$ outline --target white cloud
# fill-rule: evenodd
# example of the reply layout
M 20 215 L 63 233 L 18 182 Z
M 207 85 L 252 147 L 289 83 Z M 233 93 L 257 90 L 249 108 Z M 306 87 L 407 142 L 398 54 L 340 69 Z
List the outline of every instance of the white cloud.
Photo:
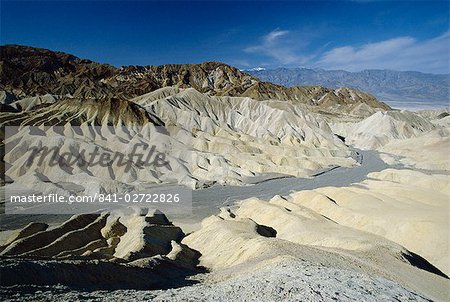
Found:
M 350 46 L 338 47 L 324 53 L 318 61 L 313 65 L 326 69 L 342 69 L 352 71 L 357 71 L 365 69 L 382 69 L 405 70 L 411 70 L 435 73 L 449 73 L 450 32 L 447 32 L 442 35 L 425 41 L 419 41 L 412 37 L 399 37 L 379 42 L 366 44 L 359 47 Z
M 267 44 L 274 43 L 278 37 L 281 37 L 286 35 L 289 34 L 289 31 L 275 30 L 263 37 L 263 39 Z
M 309 61 L 313 56 L 303 56 L 296 53 L 294 45 L 288 41 L 283 40 L 282 37 L 286 38 L 290 33 L 290 31 L 284 30 L 276 29 L 261 37 L 261 41 L 259 44 L 245 48 L 244 51 L 248 53 L 252 53 L 261 54 L 268 56 L 275 60 L 277 64 L 288 65 L 303 64 Z

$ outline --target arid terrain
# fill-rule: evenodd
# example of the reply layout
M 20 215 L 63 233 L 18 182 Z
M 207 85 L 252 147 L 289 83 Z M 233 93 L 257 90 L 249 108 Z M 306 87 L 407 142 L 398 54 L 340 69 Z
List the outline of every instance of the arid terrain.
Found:
M 236 68 L 217 62 L 178 65 L 113 67 L 59 52 L 25 46 L 1 45 L 0 86 L 2 141 L 2 208 L 5 213 L 0 214 L 0 292 L 2 300 L 15 301 L 35 300 L 50 301 L 132 299 L 138 301 L 280 301 L 448 301 L 450 290 L 449 240 L 450 236 L 450 108 L 414 112 L 392 108 L 371 95 L 355 89 L 312 86 L 286 87 L 263 81 Z M 122 194 L 160 188 L 172 190 L 178 186 L 190 191 L 189 211 L 167 212 L 157 206 L 121 204 L 113 208 L 103 204 L 87 209 L 77 204 L 62 206 L 40 203 L 29 206 L 8 204 L 10 195 L 23 192 L 65 196 L 91 196 L 99 194 Z M 96 150 L 131 157 L 139 144 L 153 146 L 168 164 L 146 166 L 139 163 L 96 165 L 72 165 L 66 154 L 78 155 Z M 29 160 L 34 148 L 54 149 L 55 165 Z

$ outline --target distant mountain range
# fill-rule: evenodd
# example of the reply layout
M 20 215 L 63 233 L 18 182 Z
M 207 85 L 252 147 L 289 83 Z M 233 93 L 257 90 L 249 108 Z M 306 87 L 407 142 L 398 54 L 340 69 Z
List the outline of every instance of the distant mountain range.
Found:
M 273 69 L 253 68 L 245 71 L 262 80 L 285 86 L 312 85 L 318 85 L 331 88 L 344 87 L 356 88 L 374 95 L 379 99 L 386 102 L 393 107 L 413 109 L 431 107 L 441 107 L 450 106 L 450 74 L 428 74 L 419 72 L 405 71 L 379 70 L 366 70 L 358 72 L 351 72 L 340 70 L 332 70 L 297 68 L 290 69 L 284 68 Z

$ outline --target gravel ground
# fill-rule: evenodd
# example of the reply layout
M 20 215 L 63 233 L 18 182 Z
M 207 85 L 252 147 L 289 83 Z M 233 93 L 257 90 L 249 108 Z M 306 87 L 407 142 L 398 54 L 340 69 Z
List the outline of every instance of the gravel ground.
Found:
M 288 259 L 250 273 L 241 274 L 225 280 L 216 282 L 210 281 L 215 278 L 212 272 L 204 282 L 191 286 L 166 290 L 147 291 L 131 290 L 101 291 L 86 292 L 74 290 L 64 286 L 42 287 L 22 287 L 2 288 L 0 292 L 3 301 L 132 301 L 263 301 L 430 301 L 423 296 L 406 289 L 398 284 L 383 278 L 379 278 L 349 270 L 341 270 L 307 262 L 302 260 Z

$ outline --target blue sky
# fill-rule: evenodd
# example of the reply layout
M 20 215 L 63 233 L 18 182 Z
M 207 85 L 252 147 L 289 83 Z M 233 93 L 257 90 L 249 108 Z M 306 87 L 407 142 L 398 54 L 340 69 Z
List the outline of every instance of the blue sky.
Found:
M 263 67 L 307 67 L 356 71 L 364 69 L 380 69 L 411 70 L 435 73 L 448 73 L 450 40 L 449 25 L 449 1 L 382 1 L 356 0 L 352 1 L 295 1 L 283 2 L 267 1 L 263 2 L 249 1 L 152 2 L 146 1 L 127 2 L 123 1 L 53 1 L 47 2 L 1 1 L 1 44 L 21 44 L 63 51 L 88 59 L 117 66 L 126 65 L 156 65 L 170 63 L 196 63 L 206 61 L 221 61 L 240 68 Z

